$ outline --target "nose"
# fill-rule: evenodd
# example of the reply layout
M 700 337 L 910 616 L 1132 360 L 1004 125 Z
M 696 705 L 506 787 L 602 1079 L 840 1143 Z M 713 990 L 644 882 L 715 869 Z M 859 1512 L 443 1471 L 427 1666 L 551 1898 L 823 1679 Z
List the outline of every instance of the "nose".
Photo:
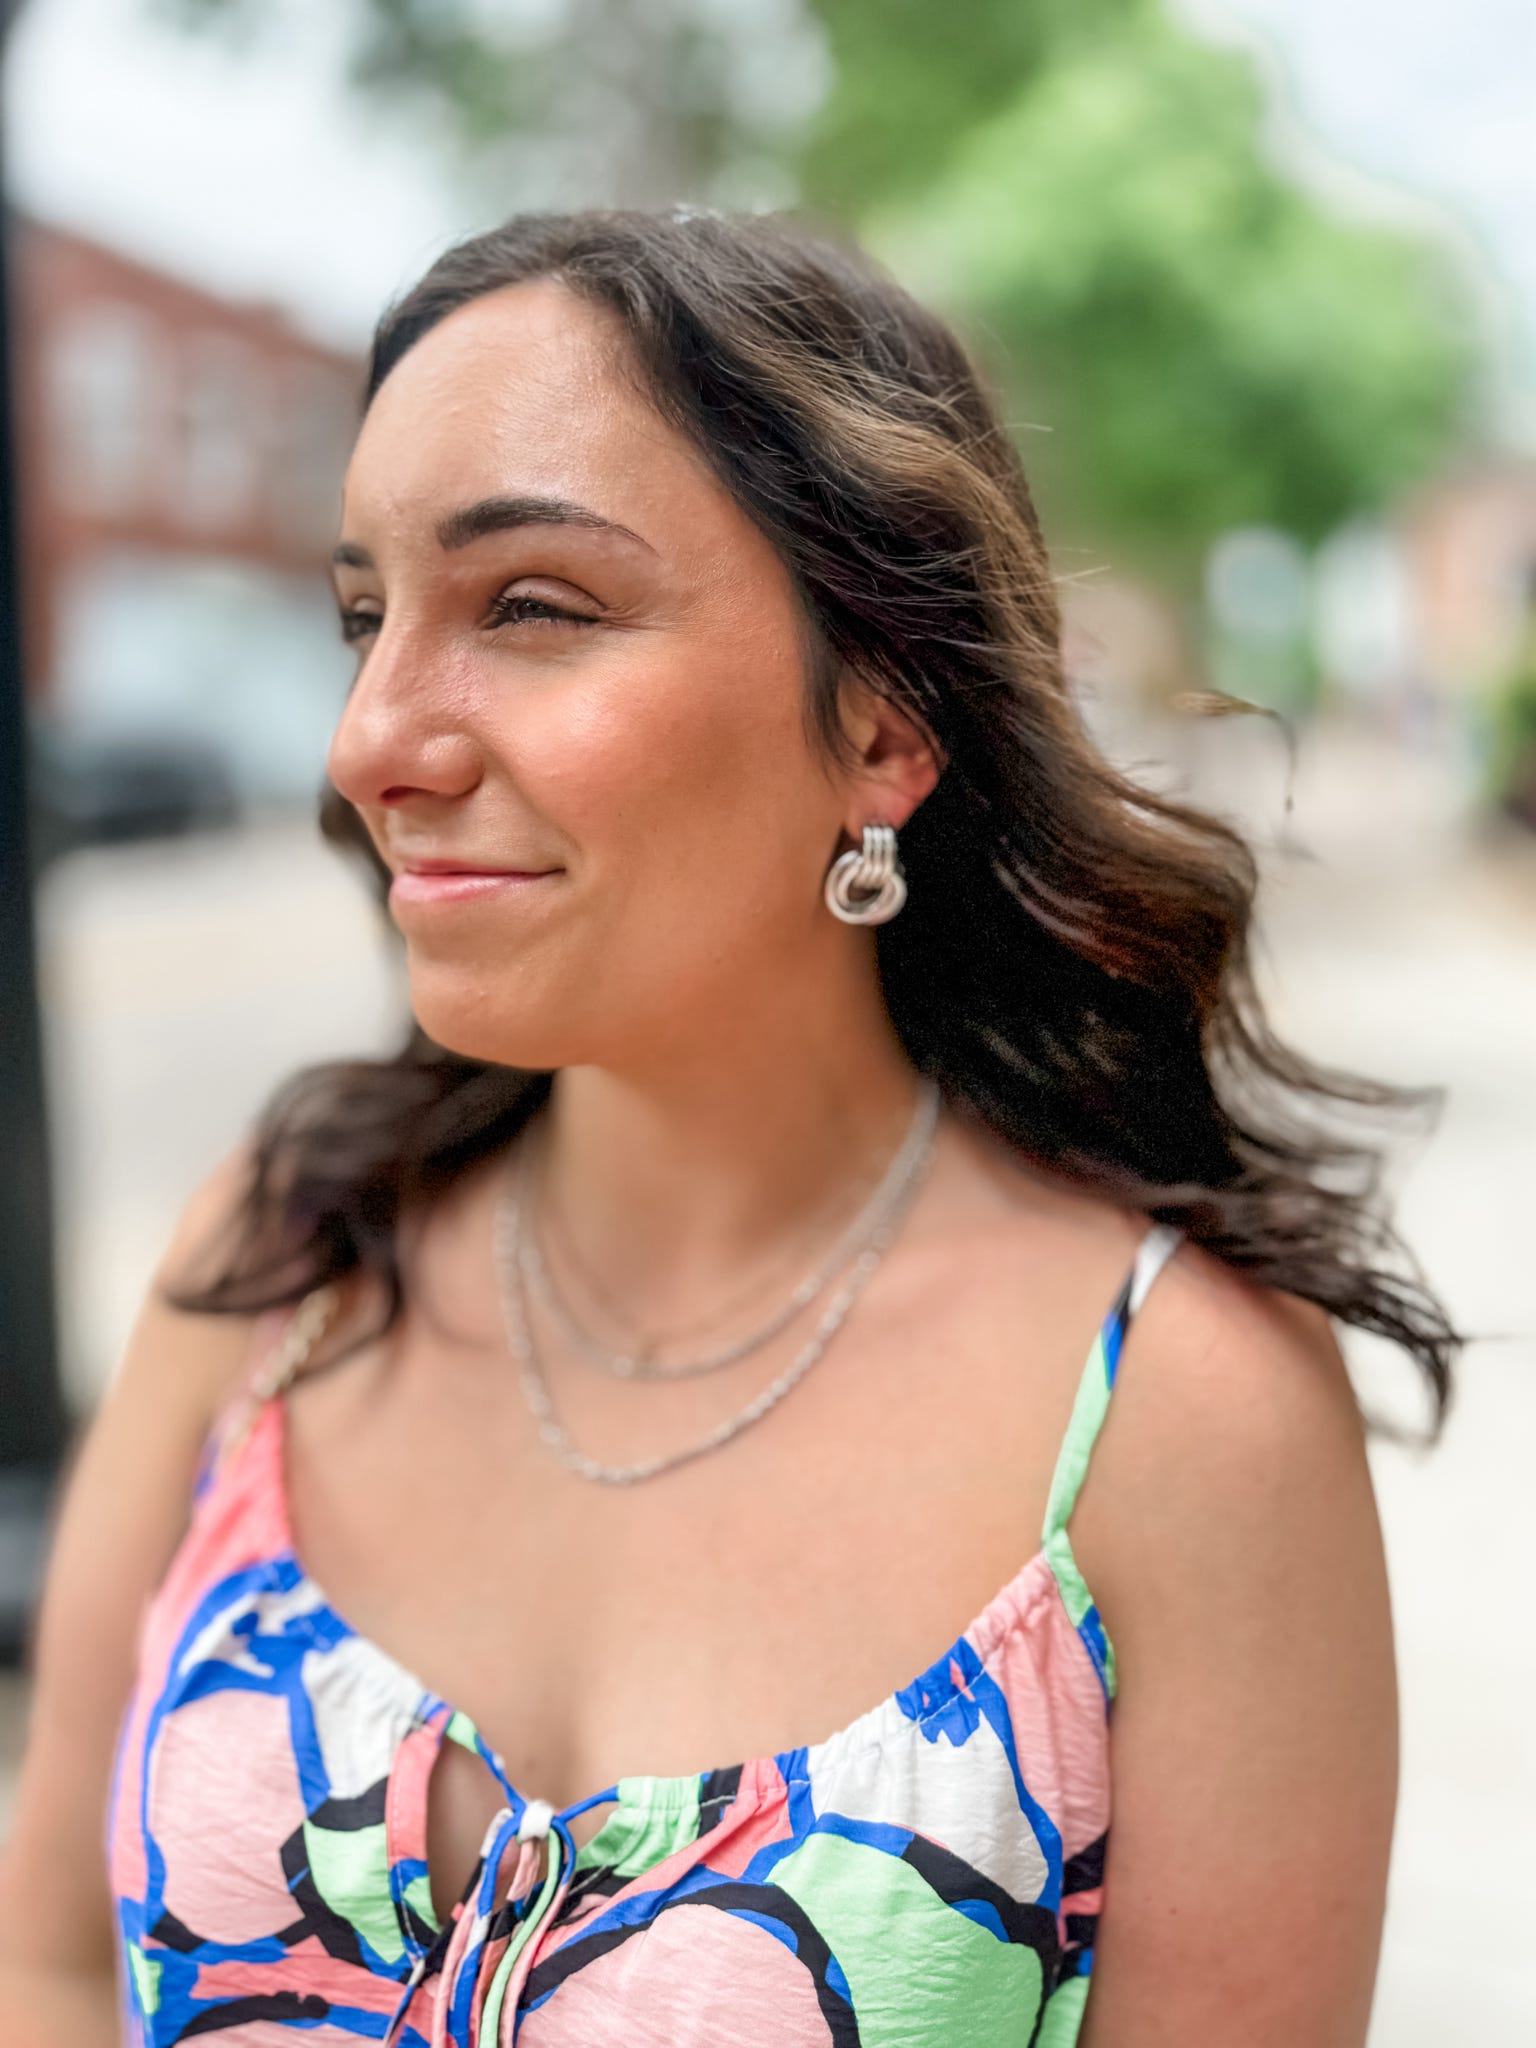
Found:
M 478 746 L 463 717 L 463 690 L 457 691 L 419 635 L 391 631 L 387 625 L 375 640 L 356 675 L 330 742 L 327 759 L 328 776 L 339 793 L 359 809 L 397 805 L 417 794 L 445 798 L 466 794 L 481 776 Z

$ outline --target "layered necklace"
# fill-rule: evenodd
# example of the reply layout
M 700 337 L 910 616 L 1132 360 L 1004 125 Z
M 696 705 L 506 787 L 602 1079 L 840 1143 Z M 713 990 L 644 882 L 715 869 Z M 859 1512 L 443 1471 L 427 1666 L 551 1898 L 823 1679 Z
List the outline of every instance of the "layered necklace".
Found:
M 543 1439 L 572 1471 L 595 1482 L 622 1486 L 644 1480 L 718 1448 L 775 1407 L 821 1357 L 882 1260 L 911 1204 L 931 1157 L 941 1098 L 939 1087 L 924 1078 L 906 1136 L 868 1203 L 768 1321 L 746 1337 L 688 1362 L 661 1368 L 647 1349 L 615 1352 L 600 1345 L 579 1325 L 555 1290 L 525 1219 L 531 1177 L 524 1146 L 495 1208 L 493 1237 L 508 1342 L 525 1398 Z M 579 1353 L 620 1379 L 681 1379 L 719 1370 L 767 1344 L 819 1295 L 845 1265 L 849 1267 L 804 1347 L 786 1369 L 738 1413 L 680 1451 L 626 1465 L 609 1465 L 575 1447 L 555 1408 L 538 1355 L 527 1311 L 527 1291 L 534 1290 Z

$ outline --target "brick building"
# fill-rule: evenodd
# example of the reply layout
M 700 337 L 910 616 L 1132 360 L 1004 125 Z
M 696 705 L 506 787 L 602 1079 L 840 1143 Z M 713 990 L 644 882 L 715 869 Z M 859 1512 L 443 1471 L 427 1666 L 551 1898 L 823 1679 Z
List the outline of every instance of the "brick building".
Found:
M 29 695 L 34 721 L 71 731 L 184 734 L 214 744 L 247 795 L 280 799 L 312 793 L 351 666 L 338 640 L 324 566 L 336 530 L 340 482 L 357 419 L 364 363 L 306 336 L 279 308 L 230 301 L 50 223 L 13 211 L 9 223 L 14 299 L 14 394 L 19 465 L 22 598 Z

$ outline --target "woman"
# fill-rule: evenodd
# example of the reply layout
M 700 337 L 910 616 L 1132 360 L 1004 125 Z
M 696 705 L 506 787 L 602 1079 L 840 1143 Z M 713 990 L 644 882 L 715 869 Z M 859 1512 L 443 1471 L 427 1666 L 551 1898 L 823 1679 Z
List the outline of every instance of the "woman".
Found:
M 1359 2045 L 1371 2000 L 1396 1784 L 1394 1661 L 1377 1519 L 1334 1319 L 1389 1335 L 1418 1358 L 1443 1406 L 1456 1334 L 1425 1290 L 1373 1267 L 1375 1161 L 1299 1120 L 1324 1097 L 1386 1104 L 1396 1092 L 1313 1071 L 1268 1035 L 1248 974 L 1253 859 L 1228 826 L 1123 779 L 1093 749 L 1062 678 L 1051 573 L 1019 461 L 956 338 L 862 257 L 789 221 L 679 213 L 519 217 L 448 252 L 381 322 L 343 499 L 336 593 L 360 665 L 330 750 L 326 829 L 365 852 L 405 942 L 415 1027 L 400 1057 L 301 1074 L 188 1204 L 69 1488 L 40 1629 L 37 1707 L 0 1914 L 11 2044 L 222 2039 L 800 2048 L 808 2044 Z

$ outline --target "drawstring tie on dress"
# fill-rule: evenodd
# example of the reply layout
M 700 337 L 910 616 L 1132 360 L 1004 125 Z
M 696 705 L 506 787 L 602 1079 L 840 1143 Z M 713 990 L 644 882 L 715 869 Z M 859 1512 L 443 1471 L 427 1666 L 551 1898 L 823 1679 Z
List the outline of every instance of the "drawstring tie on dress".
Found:
M 488 1826 L 475 1869 L 450 1919 L 413 1968 L 384 2039 L 383 2048 L 395 2048 L 418 1990 L 430 1976 L 441 1975 L 429 2039 L 432 2048 L 508 2048 L 514 2039 L 517 2003 L 537 1934 L 559 1909 L 573 1873 L 577 1850 L 566 1821 L 546 1800 L 518 1800 L 516 1808 L 503 1806 Z M 527 1896 L 540 1854 L 540 1844 L 546 1845 L 544 1874 L 537 1894 L 521 1913 L 517 1903 Z M 512 1872 L 498 1905 L 497 1894 L 501 1865 L 512 1848 L 517 1850 Z

